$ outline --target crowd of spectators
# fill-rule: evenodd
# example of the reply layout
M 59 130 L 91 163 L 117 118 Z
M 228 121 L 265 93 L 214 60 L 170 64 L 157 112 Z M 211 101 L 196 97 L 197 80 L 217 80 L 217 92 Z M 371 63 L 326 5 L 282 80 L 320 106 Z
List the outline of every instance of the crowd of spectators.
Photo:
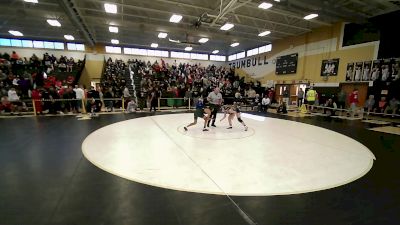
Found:
M 265 89 L 261 87 L 260 83 L 247 82 L 242 78 L 235 74 L 235 70 L 230 68 L 220 67 L 213 65 L 203 66 L 200 64 L 176 63 L 176 61 L 171 65 L 162 60 L 151 63 L 139 60 L 129 60 L 128 63 L 134 73 L 134 76 L 138 76 L 140 81 L 139 90 L 137 90 L 138 104 L 141 109 L 147 107 L 152 109 L 157 102 L 156 98 L 183 98 L 186 102 L 189 98 L 194 100 L 201 98 L 205 99 L 210 92 L 216 87 L 219 87 L 222 95 L 226 104 L 230 104 L 234 101 L 242 101 L 250 104 L 261 103 L 261 98 L 265 93 Z M 180 101 L 173 101 L 173 108 L 180 105 Z
M 68 75 L 71 71 L 82 69 L 83 65 L 83 61 L 79 60 L 76 64 L 73 58 L 68 59 L 64 55 L 57 59 L 54 55 L 44 54 L 41 60 L 34 53 L 28 60 L 26 57 L 21 58 L 14 50 L 10 56 L 8 53 L 0 54 L 0 94 L 1 100 L 0 109 L 0 113 L 20 114 L 24 111 L 28 111 L 28 107 L 34 107 L 28 103 L 32 103 L 31 99 L 41 100 L 44 99 L 51 101 L 42 101 L 34 103 L 38 113 L 48 112 L 49 113 L 62 113 L 66 111 L 70 112 L 74 111 L 69 104 L 62 103 L 56 99 L 71 98 L 75 82 L 75 78 L 72 74 Z M 58 74 L 59 72 L 66 74 L 61 80 Z

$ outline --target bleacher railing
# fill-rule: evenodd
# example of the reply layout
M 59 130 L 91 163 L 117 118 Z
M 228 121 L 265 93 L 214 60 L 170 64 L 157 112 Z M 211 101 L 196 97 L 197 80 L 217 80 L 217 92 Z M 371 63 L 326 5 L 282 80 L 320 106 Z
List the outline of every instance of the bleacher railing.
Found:
M 109 107 L 113 108 L 115 112 L 125 112 L 128 104 L 128 100 L 122 97 L 121 98 L 71 99 L 30 99 L 20 100 L 19 103 L 23 105 L 19 107 L 23 110 L 15 113 L 17 114 L 28 115 L 40 115 L 37 106 L 38 102 L 45 111 L 52 107 L 57 110 L 64 112 L 68 109 L 70 111 L 75 111 L 79 105 L 82 113 L 87 113 L 88 103 L 94 100 L 101 103 L 103 111 Z M 377 112 L 364 110 L 364 107 L 357 107 L 353 110 L 348 108 L 336 108 L 317 105 L 301 104 L 306 107 L 307 113 L 318 113 L 328 111 L 339 112 L 339 116 L 348 115 L 353 118 L 356 114 L 360 118 L 364 118 L 368 120 L 370 116 L 394 117 L 392 118 L 400 119 L 400 115 L 398 114 Z M 195 109 L 195 101 L 199 98 L 158 98 L 156 107 L 157 111 L 176 110 L 187 110 L 189 111 Z M 228 97 L 224 99 L 224 104 L 231 104 L 234 102 L 240 102 L 242 111 L 252 111 L 261 109 L 260 103 L 254 101 L 254 98 L 238 98 Z M 136 102 L 138 110 L 149 110 L 151 106 L 151 102 L 143 98 Z M 290 104 L 290 108 L 301 113 L 301 108 Z M 267 108 L 277 108 L 280 104 L 273 104 Z M 144 105 L 142 106 L 140 101 L 144 101 Z M 10 113 L 0 113 L 3 115 L 7 115 Z M 15 102 L 11 102 L 12 104 L 16 104 Z M 49 103 L 54 105 L 46 105 Z M 312 107 L 313 110 L 309 111 Z

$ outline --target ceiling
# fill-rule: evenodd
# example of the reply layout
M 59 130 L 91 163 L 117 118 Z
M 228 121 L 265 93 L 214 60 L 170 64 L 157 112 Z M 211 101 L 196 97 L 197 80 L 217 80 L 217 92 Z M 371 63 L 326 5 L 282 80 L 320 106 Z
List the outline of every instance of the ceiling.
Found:
M 320 26 L 330 25 L 338 21 L 357 22 L 365 22 L 369 18 L 400 9 L 398 1 L 374 0 L 281 0 L 277 2 L 270 0 L 263 1 L 274 4 L 272 8 L 265 10 L 258 8 L 261 0 L 106 0 L 39 0 L 38 4 L 28 3 L 21 0 L 0 0 L 0 36 L 5 37 L 10 37 L 8 30 L 17 30 L 22 32 L 25 38 L 44 40 L 59 40 L 64 41 L 63 36 L 68 33 L 75 37 L 75 42 L 81 42 L 90 45 L 99 43 L 104 44 L 110 44 L 111 39 L 118 39 L 122 46 L 142 47 L 149 48 L 151 43 L 158 43 L 160 49 L 175 50 L 182 50 L 190 44 L 179 44 L 171 42 L 167 39 L 191 42 L 194 52 L 210 53 L 217 48 L 221 54 L 226 55 L 261 46 L 286 37 L 300 35 Z M 114 14 L 105 13 L 104 3 L 113 3 L 117 5 L 118 13 Z M 183 15 L 181 23 L 170 23 L 169 19 L 173 13 Z M 219 29 L 226 21 L 235 24 L 234 28 L 228 31 L 223 31 Z M 56 19 L 60 21 L 62 27 L 53 27 L 46 23 L 46 19 Z M 320 17 L 307 21 L 302 18 L 311 13 L 317 13 Z M 119 33 L 115 34 L 108 31 L 109 24 L 119 27 Z M 168 38 L 164 39 L 157 38 L 158 32 L 168 32 Z M 271 34 L 264 37 L 258 37 L 259 32 L 270 30 Z M 211 39 L 206 43 L 199 45 L 198 40 L 203 37 Z M 234 42 L 239 42 L 240 46 L 233 48 L 229 46 Z

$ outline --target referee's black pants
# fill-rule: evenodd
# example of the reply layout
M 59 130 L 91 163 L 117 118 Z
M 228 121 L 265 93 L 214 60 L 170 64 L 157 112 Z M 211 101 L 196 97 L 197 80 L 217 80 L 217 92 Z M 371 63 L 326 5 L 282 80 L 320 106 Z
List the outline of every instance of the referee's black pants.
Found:
M 219 106 L 217 105 L 215 105 L 211 104 L 212 111 L 211 114 L 212 121 L 211 125 L 215 125 L 216 117 L 217 114 L 219 110 Z

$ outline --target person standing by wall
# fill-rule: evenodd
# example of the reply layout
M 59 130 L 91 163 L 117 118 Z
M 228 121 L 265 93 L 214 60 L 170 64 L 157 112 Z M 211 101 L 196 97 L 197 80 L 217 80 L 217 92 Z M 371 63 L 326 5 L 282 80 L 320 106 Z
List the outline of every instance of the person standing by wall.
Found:
M 309 110 L 313 111 L 313 106 L 316 100 L 317 94 L 317 93 L 312 86 L 311 86 L 306 95 L 307 103 L 309 106 Z
M 298 90 L 297 99 L 298 107 L 301 107 L 303 100 L 304 96 L 304 92 L 302 88 L 299 88 Z
M 351 93 L 349 97 L 350 109 L 350 116 L 353 117 L 354 117 L 356 112 L 357 106 L 359 102 L 358 91 L 358 89 L 354 89 L 352 93 Z
M 339 109 L 345 109 L 346 107 L 346 102 L 347 94 L 342 88 L 338 94 L 338 103 L 337 105 Z M 340 111 L 340 113 L 341 115 L 343 111 Z
M 283 98 L 283 102 L 285 102 L 287 106 L 289 105 L 290 93 L 287 86 L 285 86 L 282 94 Z
M 215 87 L 213 91 L 209 93 L 208 97 L 207 98 L 208 102 L 209 102 L 212 113 L 211 112 L 212 121 L 211 126 L 216 127 L 215 124 L 216 117 L 217 113 L 218 112 L 223 100 L 222 95 L 220 92 L 220 89 L 217 87 Z M 208 121 L 208 125 L 209 123 L 211 121 Z

